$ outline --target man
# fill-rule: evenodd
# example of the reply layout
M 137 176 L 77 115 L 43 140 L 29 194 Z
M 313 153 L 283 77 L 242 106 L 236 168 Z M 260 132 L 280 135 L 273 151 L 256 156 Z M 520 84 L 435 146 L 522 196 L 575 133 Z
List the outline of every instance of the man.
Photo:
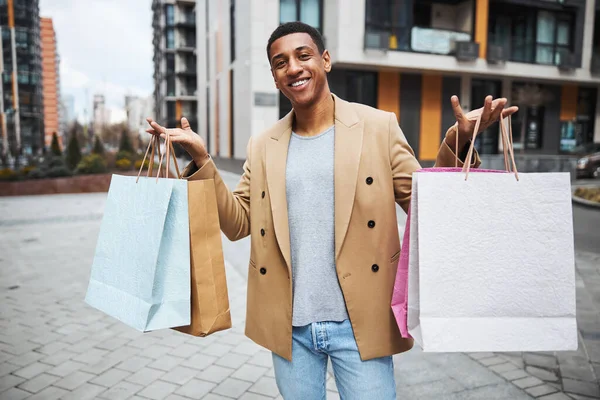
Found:
M 293 111 L 265 132 L 250 139 L 243 175 L 235 191 L 230 192 L 223 182 L 200 137 L 192 131 L 186 119 L 182 118 L 182 129 L 169 129 L 171 141 L 182 144 L 194 160 L 184 171 L 185 179 L 215 179 L 221 228 L 231 241 L 251 235 L 251 254 L 249 264 L 246 333 L 252 340 L 272 351 L 277 385 L 284 399 L 325 399 L 326 365 L 330 356 L 340 396 L 345 399 L 396 399 L 392 355 L 411 349 L 413 342 L 400 336 L 390 305 L 400 248 L 396 218 L 395 201 L 406 211 L 410 202 L 412 173 L 420 167 L 393 114 L 341 100 L 330 92 L 326 75 L 331 69 L 330 56 L 318 31 L 304 23 L 294 22 L 280 25 L 269 38 L 267 50 L 275 85 L 292 103 Z M 481 130 L 498 120 L 503 109 L 505 116 L 516 112 L 516 107 L 504 109 L 507 100 L 486 98 L 484 107 L 465 115 L 455 95 L 452 101 L 458 126 L 449 130 L 437 156 L 437 166 L 454 166 L 456 157 L 455 140 L 458 131 L 459 153 L 464 154 L 478 115 L 482 113 Z M 150 119 L 148 132 L 165 138 L 165 128 Z M 481 162 L 475 153 L 473 168 Z

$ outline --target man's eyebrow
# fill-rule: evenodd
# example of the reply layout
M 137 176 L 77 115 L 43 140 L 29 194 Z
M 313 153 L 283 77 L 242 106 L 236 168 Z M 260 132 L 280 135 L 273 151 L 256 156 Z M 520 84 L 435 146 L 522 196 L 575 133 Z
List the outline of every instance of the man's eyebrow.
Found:
M 306 50 L 311 50 L 313 49 L 309 46 L 305 45 L 301 46 L 300 46 L 295 49 L 296 52 Z M 280 58 L 284 57 L 284 54 L 282 53 L 278 53 L 271 58 L 271 63 L 277 59 Z

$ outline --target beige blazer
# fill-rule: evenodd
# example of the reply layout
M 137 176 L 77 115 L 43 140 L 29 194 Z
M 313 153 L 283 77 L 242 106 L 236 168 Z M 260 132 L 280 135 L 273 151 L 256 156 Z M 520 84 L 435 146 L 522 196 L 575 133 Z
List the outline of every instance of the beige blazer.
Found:
M 406 211 L 411 197 L 412 173 L 420 167 L 393 114 L 362 105 L 344 101 L 334 95 L 335 107 L 335 252 L 337 273 L 360 354 L 363 360 L 390 355 L 409 350 L 414 341 L 401 337 L 390 306 L 400 249 L 395 202 Z M 250 138 L 241 181 L 232 193 L 223 182 L 213 161 L 209 160 L 199 171 L 192 162 L 184 171 L 183 176 L 190 180 L 211 179 L 215 181 L 221 229 L 231 241 L 251 235 L 251 254 L 249 262 L 247 301 L 246 335 L 260 345 L 289 360 L 292 356 L 292 290 L 290 244 L 285 181 L 286 162 L 294 115 L 293 111 L 264 133 Z M 436 166 L 455 166 L 455 154 L 443 140 L 437 158 Z M 476 154 L 473 168 L 480 164 L 479 158 Z

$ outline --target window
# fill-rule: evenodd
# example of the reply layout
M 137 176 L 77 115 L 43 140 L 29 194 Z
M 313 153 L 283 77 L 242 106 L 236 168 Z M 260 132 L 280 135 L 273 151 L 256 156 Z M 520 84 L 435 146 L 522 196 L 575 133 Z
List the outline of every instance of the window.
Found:
M 413 10 L 413 0 L 366 0 L 366 39 L 379 40 L 380 34 L 389 35 L 389 48 L 395 50 L 401 50 L 405 51 L 410 50 L 410 30 L 413 24 L 413 12 L 419 22 L 425 26 L 429 26 L 430 20 L 420 18 L 427 13 L 422 10 L 428 5 L 423 6 L 420 2 L 415 2 Z
M 574 15 L 568 9 L 562 12 L 557 12 L 518 6 L 505 7 L 500 5 L 495 6 L 492 2 L 490 9 L 489 37 L 491 43 L 505 47 L 508 52 L 511 61 L 552 65 L 557 65 L 573 51 L 573 43 Z
M 166 26 L 172 26 L 175 24 L 174 9 L 174 5 L 168 3 L 165 7 L 165 18 Z
M 168 28 L 166 31 L 166 47 L 169 49 L 174 49 L 175 47 L 175 41 L 174 32 L 173 28 Z
M 322 32 L 322 0 L 280 0 L 280 23 L 283 23 L 296 21 L 300 21 L 312 26 Z
M 230 55 L 230 59 L 232 64 L 235 60 L 236 53 L 235 50 L 235 0 L 230 0 Z
M 171 74 L 175 72 L 175 55 L 173 54 L 166 54 L 166 70 L 167 74 Z
M 175 78 L 172 74 L 172 76 L 167 77 L 167 96 L 175 96 Z

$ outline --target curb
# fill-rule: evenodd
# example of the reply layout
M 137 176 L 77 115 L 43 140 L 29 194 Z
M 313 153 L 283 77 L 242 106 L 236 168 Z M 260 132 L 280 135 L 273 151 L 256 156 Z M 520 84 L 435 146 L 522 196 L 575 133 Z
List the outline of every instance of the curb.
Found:
M 586 207 L 599 209 L 600 211 L 600 203 L 593 202 L 574 195 L 576 189 L 581 187 L 586 188 L 596 188 L 600 187 L 599 185 L 595 184 L 581 184 L 579 185 L 573 185 L 572 188 L 572 202 Z

